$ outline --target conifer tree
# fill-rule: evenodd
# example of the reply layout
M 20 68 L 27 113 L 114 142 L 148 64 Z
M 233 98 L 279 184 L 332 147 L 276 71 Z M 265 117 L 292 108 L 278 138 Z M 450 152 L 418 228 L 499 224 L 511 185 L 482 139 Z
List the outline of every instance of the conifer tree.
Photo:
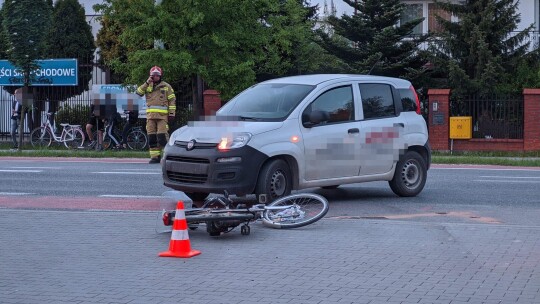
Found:
M 432 50 L 435 56 L 432 60 L 436 73 L 442 76 L 443 80 L 442 85 L 451 88 L 456 95 L 477 94 L 483 96 L 495 92 L 498 84 L 505 82 L 525 58 L 529 48 L 529 44 L 526 39 L 532 29 L 532 25 L 521 31 L 516 31 L 520 18 L 518 11 L 518 1 L 510 0 L 470 0 L 460 4 L 448 2 L 436 2 L 438 6 L 454 15 L 459 20 L 455 22 L 437 17 L 438 21 L 443 29 L 438 35 Z
M 327 31 L 320 30 L 321 44 L 329 53 L 334 55 L 348 65 L 349 72 L 363 74 L 372 73 L 370 74 L 399 77 L 414 79 L 423 73 L 423 67 L 426 62 L 423 58 L 423 53 L 419 47 L 428 37 L 424 35 L 416 36 L 411 35 L 415 26 L 422 22 L 424 18 L 418 18 L 405 23 L 399 24 L 404 5 L 400 0 L 366 0 L 362 1 L 344 0 L 350 6 L 356 9 L 357 14 L 351 15 L 342 14 L 343 17 L 329 16 L 328 20 L 331 30 Z

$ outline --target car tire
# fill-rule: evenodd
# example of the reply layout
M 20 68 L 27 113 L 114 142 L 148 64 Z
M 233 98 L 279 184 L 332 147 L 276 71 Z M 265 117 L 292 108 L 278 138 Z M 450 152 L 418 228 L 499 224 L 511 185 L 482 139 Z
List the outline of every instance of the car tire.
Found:
M 414 151 L 407 151 L 400 159 L 397 164 L 393 179 L 389 183 L 390 187 L 395 194 L 402 197 L 413 197 L 420 193 L 424 188 L 427 178 L 427 168 L 426 163 L 420 154 Z
M 259 174 L 256 190 L 257 196 L 265 195 L 266 197 L 265 203 L 270 203 L 276 199 L 290 194 L 292 189 L 292 178 L 290 168 L 284 160 L 280 159 L 274 159 L 264 165 Z

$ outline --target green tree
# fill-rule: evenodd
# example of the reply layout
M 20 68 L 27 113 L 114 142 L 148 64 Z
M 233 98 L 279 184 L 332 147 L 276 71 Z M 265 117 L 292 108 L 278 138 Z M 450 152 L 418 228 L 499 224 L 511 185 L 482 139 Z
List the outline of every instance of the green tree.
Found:
M 94 6 L 106 17 L 114 18 L 123 30 L 119 37 L 121 46 L 129 51 L 125 61 L 120 57 L 109 60 L 115 72 L 126 75 L 125 83 L 140 83 L 146 78 L 149 68 L 153 65 L 161 65 L 165 70 L 165 76 L 167 80 L 178 79 L 200 74 L 211 87 L 221 91 L 223 98 L 227 99 L 255 82 L 257 74 L 265 73 L 275 75 L 285 74 L 293 68 L 294 53 L 300 41 L 310 34 L 310 23 L 306 17 L 309 12 L 298 0 L 255 0 L 251 1 L 213 0 L 184 1 L 180 0 L 163 0 L 161 5 L 155 6 L 153 1 L 139 0 L 105 0 L 103 5 Z M 164 43 L 164 49 L 153 49 L 153 42 L 158 39 Z
M 498 86 L 504 91 L 509 87 L 501 84 L 513 79 L 512 73 L 519 67 L 523 71 L 523 60 L 530 61 L 526 56 L 530 43 L 526 41 L 533 27 L 532 25 L 521 31 L 516 31 L 520 18 L 517 7 L 519 1 L 509 0 L 469 0 L 460 5 L 448 2 L 437 2 L 436 4 L 441 8 L 457 17 L 457 22 L 446 20 L 438 16 L 437 19 L 443 30 L 439 33 L 434 45 L 431 50 L 434 54 L 433 63 L 435 72 L 443 79 L 440 85 L 452 88 L 455 95 L 476 94 L 483 96 L 495 92 Z
M 54 7 L 50 30 L 48 33 L 46 58 L 76 58 L 78 62 L 78 86 L 72 86 L 54 87 L 50 89 L 40 90 L 40 95 L 48 95 L 43 97 L 50 100 L 59 101 L 78 95 L 89 89 L 89 82 L 92 78 L 93 64 L 93 60 L 95 48 L 94 40 L 90 25 L 87 23 L 83 6 L 76 0 L 56 0 Z
M 348 72 L 363 74 L 371 73 L 377 75 L 403 77 L 413 80 L 424 74 L 424 66 L 427 61 L 419 46 L 428 39 L 426 35 L 412 35 L 414 27 L 422 22 L 424 18 L 419 18 L 400 24 L 400 18 L 405 5 L 399 0 L 367 0 L 363 1 L 343 0 L 350 6 L 356 8 L 356 14 L 352 15 L 345 14 L 341 17 L 329 16 L 327 20 L 328 26 L 318 30 L 321 46 L 330 53 L 334 55 L 347 65 Z
M 50 6 L 47 0 L 5 0 L 3 8 L 3 20 L 2 24 L 7 37 L 7 44 L 6 53 L 7 57 L 12 64 L 21 70 L 24 76 L 24 85 L 28 86 L 31 75 L 30 73 L 39 67 L 36 62 L 37 59 L 41 59 L 46 49 L 46 43 L 45 34 L 50 24 Z

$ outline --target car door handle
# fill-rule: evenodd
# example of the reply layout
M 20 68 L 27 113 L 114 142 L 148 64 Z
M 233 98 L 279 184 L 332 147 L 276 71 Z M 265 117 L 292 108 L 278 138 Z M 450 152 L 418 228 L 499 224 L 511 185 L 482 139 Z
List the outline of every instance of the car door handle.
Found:
M 404 123 L 394 123 L 393 126 L 395 127 L 399 127 L 404 128 Z
M 350 128 L 352 129 L 348 129 L 348 134 L 350 134 L 359 133 L 359 129 L 357 128 Z

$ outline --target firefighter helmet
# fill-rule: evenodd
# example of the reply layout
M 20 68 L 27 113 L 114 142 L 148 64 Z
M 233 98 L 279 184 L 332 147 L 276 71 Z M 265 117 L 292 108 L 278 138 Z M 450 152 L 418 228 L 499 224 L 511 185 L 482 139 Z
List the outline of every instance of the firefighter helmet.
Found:
M 163 73 L 162 69 L 158 66 L 153 66 L 150 70 L 149 74 L 152 76 L 152 75 L 156 75 L 161 76 L 163 75 Z

